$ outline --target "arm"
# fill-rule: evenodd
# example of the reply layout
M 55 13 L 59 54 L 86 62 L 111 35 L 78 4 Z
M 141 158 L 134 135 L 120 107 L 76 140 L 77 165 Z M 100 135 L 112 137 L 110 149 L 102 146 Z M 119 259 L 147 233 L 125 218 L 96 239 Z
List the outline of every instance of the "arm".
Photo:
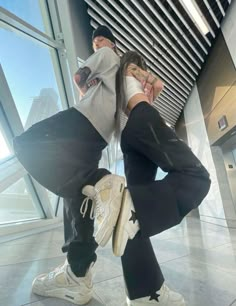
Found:
M 98 77 L 97 76 L 101 73 L 105 71 L 115 65 L 118 65 L 119 61 L 119 57 L 115 54 L 113 50 L 107 47 L 103 47 L 93 54 L 87 59 L 79 70 L 75 73 L 74 78 L 74 82 L 82 97 L 85 93 L 86 93 L 89 87 L 96 85 L 100 81 Z
M 153 94 L 153 100 L 159 95 L 162 90 L 163 90 L 164 86 L 163 82 L 152 74 L 148 72 L 141 69 L 141 68 L 134 64 L 130 64 L 127 69 L 127 75 L 130 75 L 134 77 L 138 80 L 140 81 L 144 88 L 144 92 L 149 96 L 151 94 Z
M 75 74 L 73 79 L 75 84 L 81 95 L 82 97 L 85 94 L 88 88 L 86 82 L 91 72 L 90 68 L 86 67 L 82 67 L 84 68 L 80 68 Z

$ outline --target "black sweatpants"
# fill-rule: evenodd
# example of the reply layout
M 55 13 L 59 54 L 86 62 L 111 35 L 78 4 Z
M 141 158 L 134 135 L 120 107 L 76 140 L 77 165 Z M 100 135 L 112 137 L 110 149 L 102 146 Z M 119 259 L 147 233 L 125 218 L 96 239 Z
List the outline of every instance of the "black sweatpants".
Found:
M 67 257 L 73 272 L 78 276 L 84 276 L 88 267 L 92 261 L 96 261 L 96 256 L 95 252 L 97 245 L 93 236 L 93 221 L 89 217 L 89 211 L 86 215 L 84 219 L 80 213 L 80 208 L 84 197 L 81 192 L 82 188 L 86 185 L 95 185 L 101 178 L 110 173 L 107 169 L 97 168 L 102 155 L 102 151 L 107 145 L 106 141 L 103 139 L 86 117 L 72 107 L 34 125 L 21 135 L 14 139 L 14 147 L 16 155 L 28 172 L 42 185 L 54 193 L 64 198 L 64 227 L 65 243 L 62 248 L 63 252 L 67 252 Z
M 152 296 L 163 284 L 164 278 L 155 256 L 149 237 L 179 224 L 186 215 L 200 204 L 209 191 L 210 185 L 210 181 L 208 172 L 186 144 L 178 138 L 172 129 L 167 126 L 157 111 L 146 102 L 141 102 L 131 111 L 125 128 L 122 133 L 121 140 L 121 146 L 124 157 L 124 162 L 128 188 L 131 194 L 140 228 L 140 232 L 133 240 L 129 240 L 124 254 L 121 259 L 122 263 L 128 296 L 132 299 L 135 299 L 146 296 Z M 168 173 L 163 180 L 155 181 L 156 172 L 158 167 Z

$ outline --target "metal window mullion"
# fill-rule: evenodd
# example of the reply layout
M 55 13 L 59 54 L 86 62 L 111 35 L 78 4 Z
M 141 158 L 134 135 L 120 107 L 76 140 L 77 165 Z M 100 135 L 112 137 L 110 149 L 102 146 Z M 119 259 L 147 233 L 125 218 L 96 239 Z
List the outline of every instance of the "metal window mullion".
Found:
M 58 215 L 58 214 L 60 203 L 61 198 L 58 196 L 57 199 L 56 207 L 55 212 L 55 217 L 59 216 Z
M 13 134 L 13 137 L 18 135 L 22 133 L 24 130 L 22 123 L 15 104 L 10 90 L 6 79 L 1 65 L 0 63 L 0 101 L 7 120 Z
M 16 106 L 13 98 L 3 71 L 1 65 L 0 66 L 0 99 L 4 112 L 7 117 L 7 120 L 13 133 L 13 136 L 16 136 L 22 133 L 24 130 L 20 117 L 16 108 Z M 19 173 L 20 173 L 22 177 L 25 173 L 25 171 L 18 161 L 14 157 L 13 161 L 17 163 L 17 170 L 18 168 L 21 170 L 14 171 L 13 171 L 12 175 L 14 177 L 18 176 L 17 177 L 19 180 Z M 44 210 L 46 213 L 47 217 L 51 218 L 53 216 L 51 216 L 49 204 L 49 203 L 45 196 L 43 199 L 45 203 L 43 203 Z M 38 198 L 38 194 L 31 193 L 34 199 Z M 7 175 L 5 178 L 5 185 L 2 183 L 0 186 L 5 186 L 7 181 Z M 8 171 L 10 171 L 10 168 L 8 168 Z M 9 165 L 4 163 L 4 164 L 6 165 L 4 166 Z M 37 190 L 34 191 L 38 191 L 38 188 Z
M 23 177 L 25 182 L 26 188 L 28 192 L 31 196 L 33 201 L 33 204 L 35 208 L 39 214 L 40 218 L 44 219 L 45 218 L 47 217 L 46 213 L 38 195 L 37 191 L 34 186 L 32 181 L 29 175 L 26 175 Z
M 20 32 L 33 38 L 42 43 L 54 48 L 63 48 L 62 44 L 54 40 L 50 37 L 36 28 L 21 19 L 10 12 L 1 7 L 0 8 L 0 21 L 2 21 L 4 25 L 11 29 L 13 28 Z
M 22 165 L 20 164 L 16 158 L 16 157 L 13 156 L 13 157 L 4 162 L 5 163 L 0 164 L 0 193 L 16 182 L 26 174 L 26 172 Z
M 57 50 L 57 48 L 55 53 L 54 50 L 50 50 L 51 59 L 53 66 L 56 80 L 58 87 L 59 92 L 63 108 L 63 109 L 67 109 L 69 106 L 69 98 L 73 98 L 72 97 L 68 97 L 69 91 L 71 94 L 71 89 L 65 80 L 68 80 L 65 78 L 69 78 L 69 74 L 67 70 L 65 69 L 66 63 L 64 63 L 65 57 L 66 57 L 65 52 L 64 50 Z M 63 69 L 64 77 L 62 74 L 62 68 Z
M 47 34 L 51 37 L 53 37 L 52 25 L 51 21 L 51 17 L 49 13 L 49 9 L 48 0 L 41 0 L 40 2 L 39 0 L 39 5 L 43 22 L 44 26 L 44 29 Z
M 0 127 L 2 127 L 1 131 L 5 140 L 6 143 L 9 149 L 13 152 L 12 144 L 13 132 L 10 127 L 7 120 L 1 101 L 0 102 Z M 2 159 L 0 159 L 0 164 L 2 163 Z M 5 158 L 10 158 L 11 156 L 11 155 L 7 157 Z
M 63 48 L 57 49 L 57 58 L 54 67 L 57 79 L 58 79 L 60 84 L 59 88 L 60 94 L 65 102 L 64 104 L 64 108 L 68 108 L 74 101 L 75 103 L 74 89 L 72 84 L 70 72 L 67 61 L 67 57 L 63 37 L 62 30 L 58 8 L 56 1 L 47 0 L 47 3 L 51 19 L 52 29 L 56 40 L 63 44 Z
M 27 185 L 38 210 L 42 210 L 45 218 L 51 219 L 55 217 L 55 213 L 54 212 L 46 189 L 42 186 L 34 179 L 30 176 L 28 175 L 26 178 L 28 185 Z

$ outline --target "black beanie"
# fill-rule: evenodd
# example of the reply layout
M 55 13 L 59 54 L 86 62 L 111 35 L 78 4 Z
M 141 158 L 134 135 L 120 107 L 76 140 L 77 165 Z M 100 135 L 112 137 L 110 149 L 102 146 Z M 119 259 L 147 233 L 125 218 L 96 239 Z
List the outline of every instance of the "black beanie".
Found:
M 96 37 L 101 36 L 102 36 L 108 39 L 114 43 L 115 45 L 115 38 L 109 28 L 103 25 L 99 25 L 101 26 L 98 26 L 96 30 L 94 30 L 92 37 L 92 42 Z

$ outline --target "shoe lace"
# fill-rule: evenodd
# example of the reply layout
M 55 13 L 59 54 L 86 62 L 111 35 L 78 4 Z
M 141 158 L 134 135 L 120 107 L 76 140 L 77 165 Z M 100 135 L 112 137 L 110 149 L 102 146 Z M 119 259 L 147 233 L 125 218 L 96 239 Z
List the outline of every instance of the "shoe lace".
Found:
M 96 202 L 95 198 L 91 196 L 87 196 L 83 201 L 80 209 L 80 212 L 82 215 L 84 219 L 86 214 L 87 213 L 89 201 L 90 199 L 92 202 L 92 204 L 90 212 L 90 218 L 92 221 L 95 217 L 96 211 L 95 213 L 96 209 Z
M 47 277 L 49 280 L 54 279 L 57 274 L 64 270 L 64 263 L 60 265 L 53 270 L 54 271 L 49 272 Z
M 98 195 L 101 190 L 108 188 L 110 188 L 111 185 L 110 182 L 102 186 L 104 187 L 100 189 L 96 188 L 96 193 L 93 195 L 88 195 L 83 201 L 81 205 L 80 212 L 82 215 L 84 219 L 86 214 L 87 213 L 89 201 L 90 199 L 92 202 L 92 204 L 90 212 L 90 218 L 91 220 L 95 219 L 95 216 L 98 217 L 103 215 L 103 211 L 102 206 L 98 198 Z

